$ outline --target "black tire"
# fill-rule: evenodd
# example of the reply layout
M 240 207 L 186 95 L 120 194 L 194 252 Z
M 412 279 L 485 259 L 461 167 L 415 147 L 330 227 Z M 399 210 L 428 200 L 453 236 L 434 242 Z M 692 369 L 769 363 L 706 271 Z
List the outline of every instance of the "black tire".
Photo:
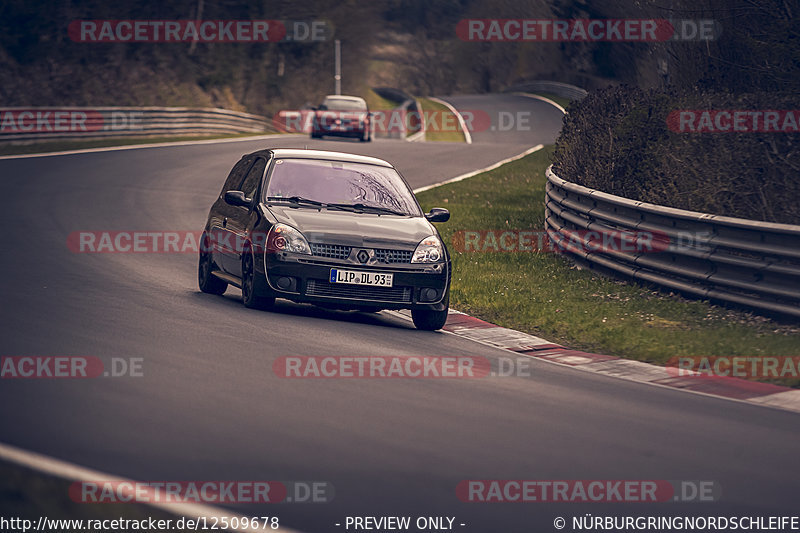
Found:
M 433 331 L 441 329 L 445 324 L 448 316 L 449 300 L 449 294 L 445 296 L 443 304 L 443 310 L 413 310 L 411 311 L 413 323 L 417 329 L 429 331 Z
M 245 307 L 253 309 L 265 309 L 271 307 L 274 302 L 274 297 L 268 297 L 263 294 L 261 284 L 257 282 L 254 266 L 254 257 L 251 249 L 246 249 L 242 257 L 242 300 Z
M 199 254 L 198 271 L 198 284 L 201 291 L 209 294 L 222 295 L 226 290 L 229 284 L 211 274 L 215 267 L 210 248 L 210 243 L 208 237 L 204 234 L 201 242 L 201 246 Z
M 313 139 L 320 139 L 322 138 L 322 134 L 320 134 L 314 133 L 313 130 L 310 136 Z

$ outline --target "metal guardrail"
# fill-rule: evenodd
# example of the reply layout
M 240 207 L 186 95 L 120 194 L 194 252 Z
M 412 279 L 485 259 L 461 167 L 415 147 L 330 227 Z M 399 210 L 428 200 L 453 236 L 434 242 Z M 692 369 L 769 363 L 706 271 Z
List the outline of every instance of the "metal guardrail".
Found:
M 505 92 L 544 92 L 572 100 L 580 100 L 586 97 L 588 92 L 580 87 L 560 82 L 541 80 L 543 81 L 533 81 L 520 83 L 507 88 Z
M 706 299 L 726 302 L 773 313 L 800 317 L 800 226 L 765 222 L 713 215 L 660 206 L 616 196 L 568 182 L 555 175 L 550 166 L 547 170 L 545 225 L 550 240 L 579 264 L 604 273 L 629 277 Z M 589 241 L 589 232 L 596 232 L 595 239 L 609 237 L 609 242 L 618 242 L 621 231 L 636 240 L 644 235 L 656 236 L 664 245 L 652 247 L 631 246 L 632 251 L 624 251 L 614 246 L 594 246 Z
M 391 101 L 400 103 L 409 100 L 413 100 L 413 97 L 411 95 L 400 89 L 391 87 L 374 87 L 372 90 L 381 97 Z
M 9 107 L 0 109 L 0 142 L 22 143 L 51 140 L 78 139 L 86 140 L 119 137 L 139 137 L 173 135 L 194 135 L 248 133 L 275 131 L 270 121 L 262 116 L 216 108 L 152 107 Z
M 380 96 L 389 100 L 396 102 L 400 102 L 398 106 L 391 111 L 395 112 L 399 112 L 403 117 L 422 117 L 421 105 L 413 96 L 400 89 L 388 87 L 376 87 L 372 90 Z M 387 132 L 375 131 L 375 137 L 382 137 L 404 139 L 412 134 L 416 135 L 422 133 L 424 125 L 418 120 L 408 120 L 402 119 L 402 128 L 398 131 L 389 131 Z

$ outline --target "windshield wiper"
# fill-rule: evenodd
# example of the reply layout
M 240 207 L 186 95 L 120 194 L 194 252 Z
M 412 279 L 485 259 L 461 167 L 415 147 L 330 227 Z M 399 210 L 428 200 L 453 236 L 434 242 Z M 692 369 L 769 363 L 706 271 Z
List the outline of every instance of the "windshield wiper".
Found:
M 364 210 L 370 210 L 376 212 L 385 214 L 389 214 L 401 216 L 408 216 L 408 214 L 403 212 L 398 211 L 388 208 L 380 206 L 368 205 L 361 203 L 357 203 L 355 204 L 348 204 L 352 206 L 352 207 Z
M 285 197 L 279 196 L 269 196 L 266 201 L 287 201 L 295 204 L 299 204 L 330 209 L 361 211 L 368 210 L 382 214 L 389 214 L 401 216 L 408 216 L 408 214 L 379 206 L 369 205 L 361 203 L 350 204 L 346 203 L 326 203 L 298 196 Z
M 307 205 L 315 207 L 337 209 L 349 211 L 349 204 L 329 204 L 315 200 L 313 200 L 298 196 L 287 197 L 277 196 L 267 197 L 267 201 L 289 201 L 298 205 Z
M 388 208 L 360 203 L 350 204 L 340 203 L 338 204 L 327 204 L 327 207 L 333 207 L 343 209 L 357 210 L 361 211 L 368 210 L 382 214 L 389 214 L 401 216 L 408 216 L 408 213 L 401 212 Z
M 316 200 L 306 198 L 299 196 L 284 197 L 280 196 L 269 196 L 266 201 L 287 201 L 291 202 L 295 204 L 300 204 L 309 205 L 317 207 L 324 207 L 325 204 Z

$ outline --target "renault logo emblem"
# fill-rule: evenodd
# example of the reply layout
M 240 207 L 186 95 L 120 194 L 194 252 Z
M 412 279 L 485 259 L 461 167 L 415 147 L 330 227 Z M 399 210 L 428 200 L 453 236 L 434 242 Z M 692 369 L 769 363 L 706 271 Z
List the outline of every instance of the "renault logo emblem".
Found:
M 361 250 L 356 254 L 356 259 L 361 263 L 365 263 L 369 260 L 370 254 L 365 250 Z

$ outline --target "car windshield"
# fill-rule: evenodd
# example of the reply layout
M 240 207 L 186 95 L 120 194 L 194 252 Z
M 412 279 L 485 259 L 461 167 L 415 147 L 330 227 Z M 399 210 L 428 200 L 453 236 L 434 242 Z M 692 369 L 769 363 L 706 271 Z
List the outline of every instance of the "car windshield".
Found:
M 277 159 L 273 166 L 265 196 L 271 201 L 297 199 L 303 199 L 308 206 L 309 200 L 346 208 L 352 205 L 353 209 L 382 211 L 414 216 L 420 216 L 421 212 L 413 195 L 395 169 L 389 167 L 360 163 L 325 160 L 297 159 Z
M 349 111 L 366 111 L 366 104 L 362 101 L 338 98 L 326 98 L 320 107 L 328 110 Z

